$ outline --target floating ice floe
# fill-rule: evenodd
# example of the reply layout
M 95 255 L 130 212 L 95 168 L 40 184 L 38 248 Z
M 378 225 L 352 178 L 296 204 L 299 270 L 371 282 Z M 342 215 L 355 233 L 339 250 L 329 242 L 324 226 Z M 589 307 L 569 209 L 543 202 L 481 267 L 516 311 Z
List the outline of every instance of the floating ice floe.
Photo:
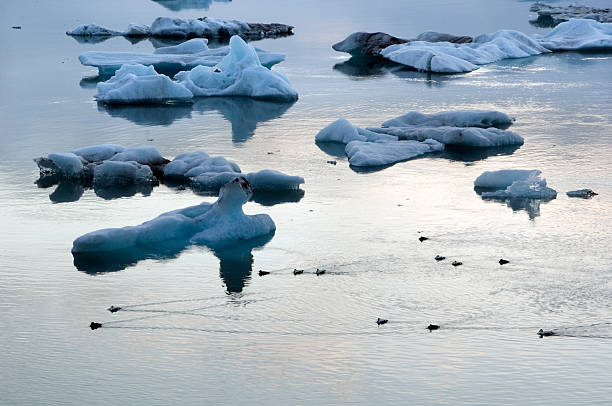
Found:
M 100 75 L 107 76 L 114 74 L 123 65 L 130 64 L 151 65 L 160 73 L 174 74 L 179 71 L 190 70 L 200 65 L 212 67 L 221 62 L 223 58 L 229 54 L 231 48 L 227 46 L 212 49 L 208 48 L 207 39 L 192 39 L 179 45 L 159 48 L 153 54 L 137 53 L 100 52 L 94 51 L 85 52 L 79 55 L 79 60 L 83 65 L 97 67 Z M 255 49 L 262 65 L 269 68 L 278 63 L 282 62 L 285 58 L 283 54 L 269 53 L 259 49 Z
M 299 201 L 304 194 L 300 187 L 304 182 L 303 177 L 287 175 L 273 170 L 262 170 L 258 172 L 242 174 L 239 165 L 221 156 L 211 157 L 202 150 L 178 155 L 171 161 L 162 157 L 158 150 L 151 146 L 128 148 L 110 144 L 82 148 L 69 153 L 58 153 L 35 159 L 42 177 L 37 181 L 40 187 L 48 187 L 59 183 L 62 188 L 55 201 L 75 201 L 82 195 L 84 187 L 93 186 L 97 194 L 105 198 L 112 198 L 132 195 L 138 192 L 149 193 L 153 187 L 163 181 L 173 184 L 189 185 L 194 191 L 217 193 L 223 185 L 238 176 L 244 177 L 250 184 L 252 190 L 256 192 L 255 201 L 270 205 L 284 202 Z M 262 196 L 268 192 L 273 192 L 273 196 Z M 127 186 L 139 186 L 127 190 Z M 151 186 L 146 189 L 141 186 Z
M 531 6 L 530 11 L 538 14 L 537 19 L 529 21 L 534 25 L 544 27 L 553 27 L 563 22 L 573 19 L 591 19 L 603 23 L 608 23 L 612 22 L 612 8 L 597 8 L 581 5 L 555 6 L 550 5 L 540 2 L 536 2 Z
M 545 179 L 540 178 L 541 171 L 537 170 L 501 170 L 503 171 L 486 172 L 479 176 L 475 182 L 475 187 L 489 187 L 502 188 L 506 185 L 506 189 L 487 192 L 482 192 L 481 197 L 486 198 L 496 199 L 517 198 L 542 199 L 552 199 L 556 198 L 557 194 L 555 190 L 548 187 Z
M 192 92 L 180 84 L 172 80 L 167 76 L 157 73 L 153 66 L 135 65 L 123 65 L 120 69 L 116 71 L 113 77 L 105 82 L 101 82 L 97 84 L 97 89 L 98 93 L 94 96 L 97 101 L 112 104 L 128 104 L 182 102 L 191 102 L 194 96 Z
M 182 18 L 157 17 L 149 27 L 145 25 L 130 24 L 127 30 L 121 32 L 112 30 L 93 24 L 84 24 L 77 26 L 74 30 L 65 32 L 68 35 L 77 37 L 84 36 L 148 36 L 170 38 L 228 38 L 234 35 L 239 35 L 249 39 L 257 39 L 271 37 L 275 37 L 292 34 L 293 27 L 288 25 L 275 23 L 248 23 L 236 20 L 216 18 L 180 19 Z
M 552 51 L 565 51 L 588 50 L 608 51 L 612 49 L 612 23 L 602 23 L 589 19 L 575 19 L 560 24 L 547 34 L 538 38 L 539 43 L 543 46 Z
M 434 140 L 428 139 L 422 142 L 418 141 L 400 141 L 374 142 L 352 141 L 346 145 L 346 151 L 350 164 L 357 167 L 379 166 L 383 166 L 411 159 L 433 152 L 438 152 L 444 150 L 444 145 Z
M 502 112 L 481 110 L 460 110 L 443 112 L 432 114 L 424 114 L 417 112 L 411 112 L 383 123 L 383 127 L 362 129 L 354 126 L 344 119 L 337 120 L 320 131 L 315 138 L 316 143 L 327 143 L 331 142 L 344 144 L 355 143 L 350 147 L 346 146 L 345 151 L 349 158 L 349 163 L 354 166 L 387 165 L 391 163 L 409 159 L 428 153 L 442 151 L 445 145 L 459 146 L 465 148 L 486 148 L 522 145 L 525 140 L 516 133 L 501 129 L 511 125 L 515 120 Z M 367 159 L 366 155 L 371 155 L 372 159 Z
M 196 96 L 246 96 L 256 98 L 286 101 L 294 101 L 298 99 L 298 94 L 291 86 L 288 79 L 281 73 L 265 68 L 261 63 L 255 49 L 238 36 L 233 36 L 230 40 L 230 53 L 213 69 L 203 66 L 199 66 L 189 71 L 179 72 L 176 77 L 180 84 L 187 88 Z
M 215 245 L 238 240 L 247 240 L 273 233 L 276 227 L 272 219 L 266 214 L 246 215 L 241 208 L 249 199 L 252 192 L 248 183 L 244 178 L 239 176 L 223 186 L 215 203 L 204 203 L 190 207 L 165 213 L 154 219 L 137 226 L 99 230 L 84 235 L 76 239 L 73 243 L 72 253 L 76 255 L 81 253 L 106 252 L 128 249 L 133 247 L 157 244 L 170 240 L 186 241 L 193 244 Z
M 480 66 L 505 59 L 522 58 L 557 51 L 574 50 L 611 49 L 611 25 L 587 19 L 573 19 L 562 24 L 543 37 L 536 36 L 532 38 L 516 30 L 500 30 L 490 34 L 481 34 L 470 41 L 470 37 L 459 37 L 437 33 L 424 33 L 415 40 L 404 40 L 384 34 L 355 33 L 332 47 L 336 50 L 362 56 L 381 56 L 389 61 L 421 71 L 444 73 L 458 73 L 475 71 Z

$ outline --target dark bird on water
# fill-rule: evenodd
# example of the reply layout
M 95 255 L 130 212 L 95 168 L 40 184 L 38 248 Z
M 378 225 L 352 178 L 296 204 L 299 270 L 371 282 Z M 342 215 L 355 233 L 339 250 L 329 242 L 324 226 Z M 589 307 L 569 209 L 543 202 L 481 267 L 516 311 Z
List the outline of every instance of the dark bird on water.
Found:
M 440 326 L 438 325 L 433 324 L 429 324 L 427 327 L 427 328 L 431 333 L 431 331 L 440 329 Z
M 385 324 L 389 321 L 387 319 L 379 318 L 378 317 L 376 322 L 378 326 L 379 325 Z
M 421 236 L 420 238 L 419 236 L 419 241 L 421 242 L 425 241 L 429 239 L 428 237 Z
M 116 312 L 122 309 L 121 307 L 111 305 L 107 310 L 111 312 L 112 313 Z
M 260 277 L 263 276 L 270 274 L 270 272 L 261 270 L 259 270 L 259 273 L 258 273 Z
M 315 273 L 317 276 L 322 275 L 326 273 L 326 270 L 325 269 L 321 269 L 317 268 Z
M 463 265 L 462 264 L 462 262 L 458 261 L 454 261 L 453 260 L 452 265 L 456 267 L 457 266 Z
M 90 325 L 90 329 L 93 330 L 97 329 L 103 326 L 101 325 L 103 324 L 95 322 L 91 322 Z
M 435 260 L 437 261 L 441 261 L 447 258 L 445 257 L 440 255 L 436 255 Z
M 510 261 L 504 259 L 500 259 L 499 262 L 500 265 L 508 264 Z
M 556 334 L 551 330 L 546 330 L 540 329 L 537 334 L 541 337 L 540 338 L 544 337 L 545 336 L 552 336 Z
M 304 272 L 304 270 L 302 269 L 294 269 L 293 272 L 294 275 L 303 274 Z

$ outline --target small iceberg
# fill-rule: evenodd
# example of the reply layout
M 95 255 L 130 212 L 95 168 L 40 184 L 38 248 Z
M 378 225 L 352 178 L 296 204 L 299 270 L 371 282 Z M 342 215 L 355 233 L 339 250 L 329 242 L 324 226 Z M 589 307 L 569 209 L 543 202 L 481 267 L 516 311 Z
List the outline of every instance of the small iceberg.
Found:
M 315 138 L 315 142 L 319 143 L 324 142 L 333 142 L 347 144 L 352 141 L 366 141 L 370 142 L 383 141 L 397 141 L 397 137 L 392 135 L 378 134 L 372 131 L 366 130 L 354 126 L 347 120 L 342 118 L 333 122 L 318 132 Z
M 553 27 L 561 23 L 574 19 L 589 19 L 597 21 L 601 23 L 612 23 L 612 8 L 605 8 L 601 9 L 582 5 L 554 6 L 540 2 L 536 2 L 531 6 L 530 11 L 535 13 L 539 16 L 535 20 L 531 20 L 530 23 L 536 26 L 543 27 Z
M 560 24 L 547 34 L 538 38 L 539 43 L 543 46 L 552 51 L 607 51 L 612 50 L 612 23 L 601 23 L 591 19 L 574 19 Z
M 502 112 L 489 110 L 454 110 L 452 111 L 446 111 L 430 114 L 426 114 L 414 111 L 408 113 L 396 118 L 383 122 L 382 127 L 407 127 L 411 126 L 428 127 L 471 127 L 486 128 L 493 127 L 502 129 L 507 128 L 512 125 L 515 119 Z
M 506 188 L 516 181 L 524 181 L 530 178 L 536 177 L 541 174 L 541 170 L 533 170 L 511 169 L 509 170 L 487 171 L 482 173 L 474 182 L 474 186 L 478 188 L 499 189 Z
M 570 191 L 566 192 L 566 193 L 568 197 L 576 197 L 578 198 L 589 199 L 593 197 L 599 194 L 590 189 L 581 189 L 579 190 Z
M 123 65 L 112 78 L 105 82 L 98 83 L 96 100 L 110 104 L 149 104 L 175 102 L 191 102 L 194 96 L 200 97 L 221 96 L 236 96 L 284 102 L 291 102 L 298 99 L 298 94 L 291 86 L 288 79 L 281 73 L 270 70 L 262 65 L 254 48 L 237 36 L 233 36 L 230 41 L 230 52 L 213 68 L 198 66 L 190 71 L 178 72 L 174 81 L 165 75 L 157 73 L 152 66 L 136 65 Z M 163 55 L 174 55 L 171 53 Z
M 202 203 L 198 205 L 165 213 L 154 219 L 137 226 L 119 228 L 103 229 L 86 234 L 76 239 L 73 243 L 72 253 L 76 256 L 81 253 L 109 252 L 128 249 L 134 247 L 151 245 L 170 240 L 184 241 L 188 243 L 214 246 L 233 241 L 242 240 L 247 240 L 273 233 L 276 227 L 273 221 L 267 214 L 247 215 L 243 212 L 242 207 L 251 197 L 252 191 L 247 181 L 242 177 L 236 177 L 221 189 L 218 200 L 214 203 Z
M 180 71 L 190 70 L 200 65 L 212 67 L 220 63 L 230 52 L 230 46 L 225 46 L 212 49 L 208 47 L 208 39 L 192 39 L 178 45 L 158 48 L 151 54 L 141 53 L 107 52 L 89 51 L 79 55 L 79 60 L 83 65 L 97 67 L 100 76 L 111 76 L 124 65 L 138 65 L 153 66 L 157 72 L 173 75 Z M 276 53 L 269 53 L 259 49 L 255 49 L 261 64 L 268 68 L 283 61 L 286 56 Z
M 261 63 L 255 49 L 238 36 L 233 36 L 230 40 L 230 53 L 213 69 L 203 66 L 199 66 L 189 71 L 179 72 L 176 76 L 176 80 L 196 96 L 244 96 L 262 99 L 267 99 L 283 101 L 294 101 L 298 99 L 298 94 L 291 86 L 288 79 L 282 74 L 265 68 Z
M 346 151 L 350 164 L 357 167 L 369 167 L 384 166 L 418 157 L 429 153 L 443 151 L 444 145 L 434 140 L 428 139 L 422 142 L 418 141 L 403 141 L 373 142 L 353 141 L 346 145 Z
M 248 23 L 237 20 L 207 17 L 195 19 L 187 19 L 164 17 L 157 17 L 150 26 L 135 24 L 130 24 L 126 30 L 122 32 L 112 30 L 93 24 L 81 24 L 71 31 L 67 31 L 66 34 L 74 37 L 97 36 L 150 36 L 164 38 L 228 38 L 234 35 L 239 35 L 249 39 L 258 39 L 292 35 L 293 26 L 275 23 Z
M 123 65 L 120 69 L 116 71 L 114 76 L 105 82 L 101 82 L 97 84 L 97 93 L 94 97 L 97 101 L 112 104 L 156 104 L 172 102 L 191 102 L 194 96 L 192 92 L 180 84 L 173 81 L 169 77 L 156 72 L 153 66 L 135 65 Z

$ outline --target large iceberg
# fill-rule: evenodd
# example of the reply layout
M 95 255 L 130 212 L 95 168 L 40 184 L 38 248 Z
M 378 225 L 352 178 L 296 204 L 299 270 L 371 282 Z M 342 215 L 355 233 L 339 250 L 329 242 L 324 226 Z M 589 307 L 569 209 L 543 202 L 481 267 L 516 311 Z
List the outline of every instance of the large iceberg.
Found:
M 483 65 L 505 59 L 526 57 L 551 52 L 533 39 L 520 32 L 512 30 L 500 30 L 492 34 L 483 34 L 478 36 L 470 43 L 463 43 L 416 41 L 390 46 L 382 50 L 381 55 L 394 62 L 422 71 L 444 73 L 454 73 L 469 72 L 478 69 L 478 65 Z
M 112 104 L 130 104 L 180 102 L 191 102 L 193 98 L 192 92 L 180 84 L 173 81 L 169 77 L 156 72 L 153 66 L 135 65 L 123 65 L 120 69 L 116 71 L 114 76 L 106 82 L 101 82 L 97 84 L 97 89 L 98 93 L 94 96 L 97 101 Z
M 214 203 L 202 203 L 198 205 L 165 213 L 154 219 L 137 226 L 99 230 L 84 235 L 76 239 L 73 244 L 72 252 L 75 256 L 81 253 L 104 252 L 110 252 L 128 249 L 132 247 L 152 245 L 171 240 L 185 241 L 194 244 L 215 245 L 238 240 L 247 240 L 273 233 L 276 227 L 272 219 L 267 214 L 247 215 L 243 212 L 242 207 L 250 198 L 252 191 L 247 181 L 242 177 L 236 177 L 221 189 L 218 200 Z
M 297 100 L 298 94 L 291 86 L 288 79 L 281 73 L 265 68 L 261 63 L 255 49 L 238 36 L 233 36 L 230 40 L 230 53 L 213 69 L 201 65 L 189 71 L 180 72 L 176 75 L 176 79 L 196 96 L 246 96 L 256 98 L 289 101 Z
M 553 27 L 563 22 L 573 19 L 589 19 L 604 23 L 608 23 L 612 22 L 612 8 L 597 8 L 581 5 L 555 6 L 550 5 L 540 2 L 536 2 L 531 6 L 530 11 L 538 14 L 537 19 L 529 21 L 534 25 L 544 27 Z
M 357 167 L 367 167 L 384 166 L 418 157 L 429 153 L 443 151 L 444 145 L 434 140 L 428 139 L 422 142 L 416 141 L 402 141 L 374 142 L 352 141 L 346 145 L 346 151 L 350 164 Z
M 179 45 L 159 48 L 152 54 L 141 53 L 107 52 L 89 51 L 79 55 L 79 60 L 83 65 L 97 67 L 101 76 L 111 76 L 124 65 L 129 64 L 151 65 L 160 73 L 174 74 L 179 71 L 190 70 L 200 65 L 212 67 L 220 63 L 224 57 L 228 55 L 231 47 L 227 46 L 210 49 L 205 39 L 192 39 Z M 284 60 L 284 54 L 269 53 L 259 49 L 255 49 L 262 65 L 269 68 Z
M 249 39 L 257 39 L 290 35 L 294 27 L 288 25 L 275 23 L 248 23 L 236 20 L 206 17 L 194 19 L 187 19 L 164 17 L 157 17 L 149 27 L 145 25 L 130 24 L 126 30 L 122 32 L 112 30 L 93 24 L 84 24 L 77 26 L 74 30 L 65 32 L 68 35 L 77 37 L 86 36 L 149 36 L 169 38 L 228 38 L 234 35 L 239 35 Z
M 575 19 L 560 24 L 551 31 L 538 39 L 539 43 L 543 46 L 552 51 L 598 50 L 605 50 L 607 51 L 612 49 L 612 23 L 602 23 L 589 19 Z

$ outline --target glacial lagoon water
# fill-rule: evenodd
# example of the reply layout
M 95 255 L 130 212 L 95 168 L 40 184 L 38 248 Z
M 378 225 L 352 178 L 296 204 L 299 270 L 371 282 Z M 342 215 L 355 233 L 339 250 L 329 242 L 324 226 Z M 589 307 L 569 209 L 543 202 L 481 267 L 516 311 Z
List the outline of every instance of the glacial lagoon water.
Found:
M 470 74 L 444 76 L 351 65 L 346 55 L 332 51 L 330 46 L 353 31 L 382 31 L 408 38 L 429 30 L 471 35 L 510 27 L 530 34 L 546 32 L 529 24 L 529 2 L 506 0 L 461 2 L 456 0 L 367 2 L 167 1 L 44 2 L 8 0 L 1 5 L 0 116 L 0 404 L 422 404 L 549 404 L 566 405 L 609 404 L 612 400 L 612 232 L 612 54 L 561 53 L 490 64 Z M 247 203 L 246 213 L 268 213 L 278 225 L 274 236 L 220 251 L 196 247 L 159 253 L 155 258 L 79 270 L 69 250 L 75 237 L 99 228 L 137 224 L 163 212 L 215 199 L 165 185 L 117 198 L 72 184 L 48 187 L 35 184 L 39 172 L 31 158 L 100 143 L 155 146 L 167 157 L 199 149 L 236 161 L 245 172 L 269 168 L 305 177 L 304 195 L 283 203 L 264 201 Z M 80 23 L 94 23 L 121 30 L 129 23 L 151 23 L 156 16 L 198 17 L 203 15 L 296 25 L 294 36 L 256 42 L 256 47 L 288 55 L 276 69 L 288 76 L 301 98 L 292 105 L 239 99 L 201 99 L 191 106 L 110 108 L 94 103 L 96 70 L 79 65 L 77 54 L 90 50 L 151 52 L 156 44 L 147 40 L 133 44 L 121 37 L 98 43 L 81 43 L 63 34 Z M 526 139 L 521 148 L 467 155 L 456 151 L 397 164 L 379 171 L 353 171 L 341 152 L 315 146 L 314 134 L 340 116 L 361 127 L 372 126 L 411 110 L 430 112 L 461 108 L 497 109 L 517 117 L 513 129 Z M 540 169 L 559 197 L 549 202 L 486 202 L 473 191 L 473 181 L 482 171 L 508 168 Z M 600 194 L 589 200 L 567 198 L 565 191 L 588 187 Z M 558 336 L 537 338 L 538 328 L 556 329 Z M 88 329 L 90 321 L 108 323 L 96 331 Z M 112 315 L 105 309 L 112 304 L 125 309 Z M 443 327 L 431 333 L 424 328 L 431 322 Z M 316 267 L 328 269 L 326 275 L 314 276 Z M 293 267 L 306 269 L 303 275 L 293 276 Z M 377 316 L 391 321 L 376 327 Z M 464 263 L 456 269 L 449 264 L 454 259 Z M 435 262 L 436 254 L 447 256 L 447 261 Z M 272 272 L 258 277 L 259 269 Z

